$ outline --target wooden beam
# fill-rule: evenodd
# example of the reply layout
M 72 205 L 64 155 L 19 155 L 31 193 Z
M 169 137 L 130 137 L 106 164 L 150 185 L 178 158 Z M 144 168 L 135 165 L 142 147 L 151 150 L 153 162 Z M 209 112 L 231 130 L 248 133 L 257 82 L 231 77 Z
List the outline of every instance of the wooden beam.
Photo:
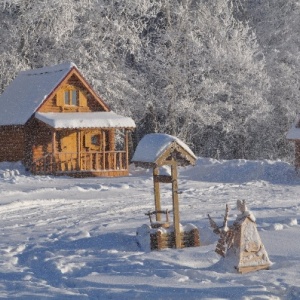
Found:
M 115 129 L 110 129 L 108 132 L 109 147 L 109 151 L 114 151 L 116 150 L 115 147 L 116 149 L 115 144 Z
M 103 170 L 107 169 L 106 168 L 106 155 L 105 151 L 106 145 L 106 134 L 104 129 L 102 132 L 102 140 L 103 138 L 102 148 L 103 158 L 102 156 L 103 162 Z
M 158 175 L 159 177 L 159 169 L 157 166 L 153 168 L 153 173 L 154 191 L 155 207 L 155 211 L 161 211 L 160 194 L 160 192 L 159 181 L 156 181 L 155 179 Z M 156 221 L 159 222 L 161 221 L 161 213 L 157 213 L 156 216 Z
M 52 152 L 54 156 L 56 152 L 56 131 L 54 130 L 52 130 Z
M 177 163 L 173 157 L 171 160 L 167 160 L 163 161 L 163 164 L 161 165 L 166 165 L 171 166 L 176 165 L 177 167 Z
M 56 172 L 56 156 L 55 158 L 56 150 L 56 132 L 54 129 L 52 132 L 52 163 L 51 168 L 52 168 L 51 172 L 54 172 L 52 171 Z M 54 171 L 53 168 L 53 161 L 55 162 L 54 165 Z
M 80 129 L 77 133 L 77 168 L 76 168 L 77 170 L 81 170 L 81 132 Z
M 154 180 L 155 182 L 166 183 L 172 183 L 172 176 L 166 175 L 154 175 Z
M 176 162 L 172 164 L 171 165 L 172 187 L 172 191 L 173 209 L 173 220 L 175 239 L 175 246 L 177 249 L 182 247 L 181 246 L 180 226 L 179 209 L 178 190 L 178 181 L 177 166 Z
M 129 143 L 128 130 L 125 130 L 125 146 L 126 156 L 126 160 L 125 164 L 126 164 L 125 168 L 128 169 L 129 157 Z

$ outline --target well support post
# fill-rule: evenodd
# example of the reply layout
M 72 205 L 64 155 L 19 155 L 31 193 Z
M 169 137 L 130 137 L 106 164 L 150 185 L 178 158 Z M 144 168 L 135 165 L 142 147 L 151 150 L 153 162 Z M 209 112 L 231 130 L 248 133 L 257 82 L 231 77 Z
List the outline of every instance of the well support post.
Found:
M 177 248 L 181 248 L 181 242 L 180 229 L 179 210 L 178 190 L 178 182 L 177 165 L 176 161 L 172 160 L 171 168 L 172 184 L 172 190 L 173 210 L 173 220 L 175 239 L 175 247 Z
M 153 169 L 153 174 L 154 190 L 155 208 L 156 211 L 161 211 L 160 190 L 159 181 L 156 180 L 156 176 L 160 175 L 159 174 L 159 167 L 155 166 Z M 161 221 L 161 213 L 157 213 L 156 216 L 156 221 L 159 222 Z

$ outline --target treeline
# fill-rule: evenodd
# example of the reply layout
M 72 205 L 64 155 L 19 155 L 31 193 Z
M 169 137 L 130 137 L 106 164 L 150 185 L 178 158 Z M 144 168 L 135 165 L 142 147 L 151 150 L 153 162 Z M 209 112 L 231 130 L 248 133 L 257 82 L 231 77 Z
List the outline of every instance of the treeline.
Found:
M 293 148 L 285 141 L 285 133 L 293 120 L 297 111 L 299 94 L 298 41 L 299 7 L 296 0 L 268 0 L 264 1 L 220 0 L 216 1 L 204 0 L 75 0 L 2 0 L 0 11 L 0 85 L 1 92 L 20 70 L 71 61 L 75 62 L 95 89 L 116 112 L 132 117 L 138 126 L 134 137 L 136 142 L 145 134 L 152 132 L 164 132 L 177 136 L 190 145 L 197 155 L 219 158 L 245 158 L 250 159 L 275 158 L 290 159 Z

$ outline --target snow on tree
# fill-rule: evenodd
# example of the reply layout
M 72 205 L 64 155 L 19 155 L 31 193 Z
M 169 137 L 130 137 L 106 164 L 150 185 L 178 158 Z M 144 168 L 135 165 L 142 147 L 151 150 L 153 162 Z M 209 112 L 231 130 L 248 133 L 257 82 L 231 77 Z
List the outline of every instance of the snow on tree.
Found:
M 272 37 L 263 39 L 260 30 L 255 34 L 249 24 L 255 27 L 249 14 L 237 15 L 237 1 L 221 0 L 216 2 L 205 0 L 194 1 L 190 0 L 121 1 L 111 0 L 80 1 L 72 0 L 45 0 L 29 1 L 5 0 L 0 7 L 0 85 L 1 91 L 20 70 L 73 60 L 83 71 L 86 78 L 111 107 L 121 114 L 133 117 L 138 125 L 136 140 L 141 139 L 145 134 L 159 131 L 177 136 L 190 145 L 196 154 L 205 156 L 227 158 L 275 158 L 279 155 L 287 156 L 290 150 L 281 150 L 283 127 L 292 117 L 296 102 L 289 99 L 296 99 L 299 92 L 296 84 L 299 76 L 293 64 L 296 60 L 295 48 L 283 57 L 280 64 L 273 64 L 281 58 L 281 49 L 288 49 L 282 42 L 278 54 L 272 47 Z M 268 2 L 273 13 L 278 5 L 283 5 L 285 13 L 284 23 L 291 14 L 291 2 L 295 5 L 294 24 L 297 25 L 297 9 L 295 0 L 288 1 L 287 7 L 281 0 L 276 4 L 274 0 Z M 247 2 L 260 18 L 259 9 L 264 4 L 263 13 L 267 14 L 267 4 L 239 0 L 245 10 Z M 279 38 L 287 26 L 279 26 L 274 36 Z M 298 36 L 289 30 L 294 46 Z M 289 84 L 290 77 L 295 84 Z M 275 82 L 275 73 L 279 75 Z M 264 43 L 270 45 L 266 49 Z
M 141 41 L 146 45 L 142 50 L 138 58 L 140 63 L 146 70 L 141 74 L 151 88 L 145 91 L 149 95 L 144 98 L 153 99 L 151 107 L 154 111 L 152 114 L 159 130 L 179 137 L 194 147 L 197 153 L 208 156 L 213 156 L 219 151 L 223 157 L 255 157 L 261 153 L 252 145 L 260 139 L 265 130 L 254 130 L 260 127 L 271 107 L 265 97 L 269 87 L 268 77 L 264 68 L 264 61 L 259 58 L 259 48 L 254 34 L 249 27 L 236 20 L 233 15 L 233 10 L 229 1 L 224 0 L 214 4 L 209 1 L 196 4 L 192 1 L 173 1 L 167 12 L 163 5 L 155 23 Z
M 267 96 L 268 100 L 274 107 L 269 119 L 269 127 L 270 131 L 266 141 L 269 145 L 269 152 L 272 153 L 271 158 L 278 157 L 285 157 L 291 159 L 291 147 L 285 138 L 285 134 L 299 111 L 299 100 L 300 95 L 299 82 L 300 75 L 299 52 L 299 33 L 300 19 L 299 21 L 300 6 L 298 0 L 271 0 L 265 1 L 243 0 L 234 0 L 236 4 L 237 15 L 239 19 L 247 20 L 257 35 L 257 39 L 262 49 L 265 58 L 267 71 L 270 78 L 270 91 Z

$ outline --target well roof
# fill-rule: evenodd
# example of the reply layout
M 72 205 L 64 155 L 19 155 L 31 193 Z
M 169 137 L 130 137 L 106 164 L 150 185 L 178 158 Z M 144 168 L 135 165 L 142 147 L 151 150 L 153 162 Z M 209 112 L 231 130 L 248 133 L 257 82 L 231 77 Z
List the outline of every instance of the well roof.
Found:
M 142 165 L 152 165 L 159 164 L 160 158 L 166 153 L 170 152 L 170 153 L 174 152 L 177 156 L 179 165 L 183 165 L 194 164 L 196 159 L 195 155 L 189 147 L 182 141 L 176 137 L 167 134 L 157 133 L 152 133 L 144 136 L 139 143 L 132 159 L 132 162 Z

